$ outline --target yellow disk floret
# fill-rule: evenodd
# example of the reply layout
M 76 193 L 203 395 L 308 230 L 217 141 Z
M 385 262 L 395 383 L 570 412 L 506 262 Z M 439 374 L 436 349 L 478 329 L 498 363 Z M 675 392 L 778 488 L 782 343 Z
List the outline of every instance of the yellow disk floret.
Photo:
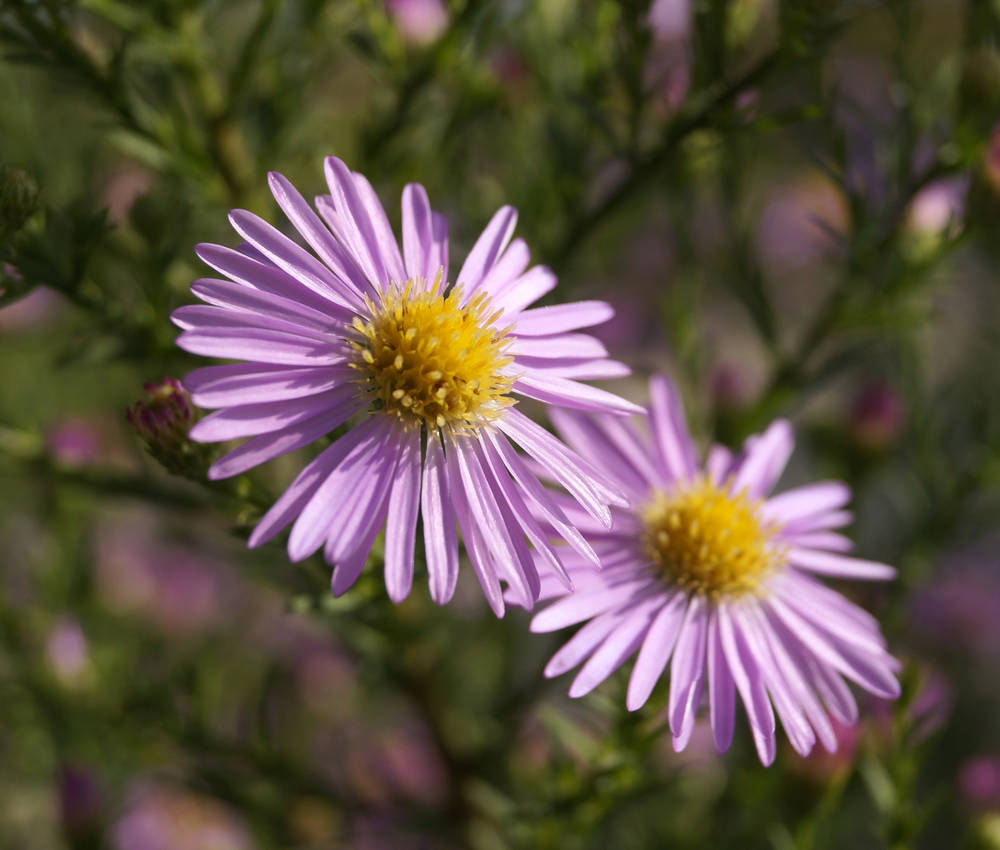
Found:
M 758 505 L 741 493 L 735 495 L 703 478 L 672 492 L 657 494 L 644 511 L 645 530 L 643 544 L 649 557 L 672 581 L 691 592 L 715 597 L 734 596 L 755 592 L 766 573 L 785 562 L 784 550 L 772 541 L 776 528 L 761 521 Z
M 389 287 L 378 303 L 368 303 L 370 319 L 354 318 L 355 338 L 349 341 L 356 354 L 354 365 L 360 372 L 376 407 L 408 423 L 422 424 L 433 430 L 446 428 L 461 433 L 491 421 L 513 402 L 509 395 L 514 379 L 500 373 L 514 360 L 505 353 L 510 343 L 507 331 L 492 326 L 500 311 L 491 311 L 488 295 L 475 293 L 463 306 L 461 288 L 453 288 L 445 294 L 440 273 L 429 290 L 416 286 L 413 280 Z

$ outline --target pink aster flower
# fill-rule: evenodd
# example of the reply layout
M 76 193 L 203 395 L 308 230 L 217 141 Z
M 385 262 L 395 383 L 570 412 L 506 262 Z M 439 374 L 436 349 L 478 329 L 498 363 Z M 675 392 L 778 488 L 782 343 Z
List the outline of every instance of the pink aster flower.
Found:
M 568 693 L 574 698 L 589 693 L 638 651 L 626 694 L 629 711 L 643 706 L 670 662 L 668 719 L 677 752 L 687 745 L 704 690 L 717 749 L 725 752 L 733 736 L 737 692 L 744 704 L 760 760 L 769 765 L 775 757 L 775 711 L 794 748 L 805 756 L 818 739 L 832 753 L 838 740 L 831 717 L 847 725 L 857 721 L 857 706 L 845 678 L 883 698 L 898 696 L 897 663 L 887 652 L 876 619 L 818 580 L 822 576 L 852 579 L 889 579 L 895 572 L 885 565 L 848 556 L 850 540 L 833 530 L 848 523 L 849 488 L 838 482 L 817 482 L 768 497 L 794 449 L 789 423 L 778 420 L 760 435 L 749 438 L 738 456 L 716 445 L 700 467 L 676 391 L 665 378 L 653 378 L 647 431 L 619 419 L 554 410 L 553 419 L 567 442 L 600 465 L 629 495 L 633 508 L 614 511 L 612 529 L 601 527 L 568 505 L 565 510 L 601 556 L 602 570 L 573 553 L 563 556 L 576 590 L 570 592 L 551 575 L 543 575 L 540 598 L 559 599 L 533 618 L 532 631 L 546 632 L 586 623 L 551 659 L 544 673 L 551 677 L 583 664 Z
M 597 559 L 529 469 L 514 443 L 551 471 L 599 524 L 611 524 L 609 504 L 624 504 L 623 495 L 596 470 L 517 409 L 517 396 L 585 410 L 627 414 L 638 407 L 579 381 L 627 374 L 623 365 L 609 360 L 601 342 L 576 330 L 608 320 L 612 309 L 601 301 L 527 308 L 557 283 L 549 269 L 530 265 L 527 245 L 512 237 L 517 211 L 505 206 L 495 214 L 455 275 L 449 275 L 446 219 L 431 209 L 423 187 L 410 183 L 402 195 L 402 252 L 370 182 L 331 156 L 324 163 L 330 194 L 317 197 L 315 211 L 283 176 L 272 172 L 269 183 L 276 201 L 311 251 L 250 212 L 233 210 L 229 221 L 246 242 L 235 250 L 215 245 L 198 245 L 197 255 L 227 278 L 197 280 L 191 290 L 209 306 L 180 307 L 172 318 L 184 331 L 177 343 L 191 353 L 244 361 L 196 370 L 185 379 L 195 405 L 219 410 L 201 419 L 190 432 L 191 439 L 207 442 L 249 438 L 209 468 L 213 480 L 228 477 L 324 438 L 349 421 L 353 425 L 306 466 L 254 529 L 249 545 L 258 546 L 292 523 L 287 553 L 296 562 L 321 549 L 333 568 L 332 589 L 338 595 L 354 584 L 382 527 L 386 526 L 385 581 L 391 599 L 401 601 L 412 587 L 417 516 L 421 515 L 431 598 L 442 604 L 453 596 L 458 571 L 457 525 L 487 599 L 498 616 L 503 614 L 502 580 L 521 603 L 532 604 L 540 584 L 528 542 L 558 574 L 565 571 L 534 513 L 539 511 L 584 558 Z

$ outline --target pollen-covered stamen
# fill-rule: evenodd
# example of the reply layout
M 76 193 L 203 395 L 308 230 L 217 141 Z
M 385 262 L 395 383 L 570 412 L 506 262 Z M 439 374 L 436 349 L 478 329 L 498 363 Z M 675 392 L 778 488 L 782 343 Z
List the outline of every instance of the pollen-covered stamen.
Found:
M 757 505 L 741 493 L 734 495 L 704 478 L 673 492 L 656 494 L 644 512 L 645 531 L 642 540 L 647 556 L 675 583 L 692 592 L 715 597 L 734 596 L 755 592 L 768 572 L 784 563 L 785 551 L 772 540 L 776 529 L 762 522 Z
M 514 379 L 500 373 L 514 360 L 505 353 L 510 343 L 507 329 L 498 330 L 493 324 L 501 313 L 490 310 L 489 297 L 479 292 L 463 304 L 462 290 L 456 286 L 446 293 L 440 272 L 429 289 L 418 288 L 412 279 L 387 289 L 378 303 L 368 302 L 370 319 L 354 318 L 355 338 L 349 341 L 357 356 L 353 366 L 359 370 L 373 399 L 382 410 L 407 422 L 422 424 L 433 430 L 447 427 L 458 432 L 487 423 L 515 402 L 508 396 Z

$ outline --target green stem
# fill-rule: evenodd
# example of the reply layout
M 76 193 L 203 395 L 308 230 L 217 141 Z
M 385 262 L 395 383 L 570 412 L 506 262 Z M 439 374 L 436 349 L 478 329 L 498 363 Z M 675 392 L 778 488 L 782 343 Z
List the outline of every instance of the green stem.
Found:
M 663 140 L 657 148 L 636 160 L 628 176 L 596 206 L 585 212 L 571 224 L 561 242 L 549 256 L 549 262 L 557 268 L 565 263 L 584 239 L 637 192 L 645 188 L 666 165 L 682 142 L 692 133 L 709 125 L 716 111 L 732 102 L 746 88 L 756 83 L 775 66 L 778 55 L 775 51 L 736 80 L 711 90 L 689 114 L 680 116 L 670 124 Z

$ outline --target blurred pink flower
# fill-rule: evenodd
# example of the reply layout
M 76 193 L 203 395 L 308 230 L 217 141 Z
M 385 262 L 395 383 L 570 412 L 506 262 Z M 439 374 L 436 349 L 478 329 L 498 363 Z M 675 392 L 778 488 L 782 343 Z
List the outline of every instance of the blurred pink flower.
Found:
M 402 728 L 392 728 L 382 735 L 379 745 L 381 760 L 381 768 L 390 786 L 403 797 L 418 801 L 425 805 L 443 804 L 447 796 L 447 776 L 428 733 L 418 723 Z
M 954 702 L 954 690 L 948 678 L 940 672 L 923 666 L 919 690 L 911 700 L 905 711 L 905 720 L 912 730 L 912 743 L 918 743 L 924 741 L 943 727 L 950 716 Z M 879 739 L 883 738 L 891 731 L 893 724 L 894 703 L 880 699 L 874 699 L 871 708 L 872 722 L 879 731 Z
M 908 714 L 914 725 L 915 735 L 918 740 L 924 740 L 942 728 L 950 717 L 954 702 L 954 689 L 945 674 L 930 670 L 926 675 L 923 685 L 910 704 Z
M 794 270 L 831 256 L 837 245 L 830 232 L 843 234 L 848 226 L 847 211 L 843 196 L 834 184 L 818 173 L 803 174 L 793 181 L 772 189 L 758 217 L 756 238 L 758 253 L 763 265 L 780 270 Z
M 690 23 L 691 15 L 690 0 L 654 0 L 650 5 L 648 16 L 648 23 L 657 41 L 665 41 L 687 38 L 690 32 Z
M 98 429 L 93 422 L 80 418 L 68 418 L 52 426 L 46 433 L 46 441 L 49 452 L 57 462 L 69 466 L 82 466 L 94 463 L 100 459 L 101 451 L 101 437 Z
M 449 16 L 447 8 L 442 0 L 386 0 L 386 10 L 397 26 L 404 40 L 412 44 L 425 45 L 437 40 L 447 28 Z
M 7 306 L 0 308 L 0 330 L 9 331 L 21 331 L 36 330 L 46 325 L 56 318 L 64 304 L 63 300 L 53 289 L 39 286 L 23 297 Z
M 979 755 L 965 761 L 960 767 L 958 781 L 960 798 L 968 808 L 978 811 L 993 811 L 1000 810 L 1000 755 Z
M 910 603 L 910 614 L 912 621 L 920 624 L 920 636 L 928 644 L 937 648 L 962 653 L 995 654 L 1000 646 L 1000 619 L 996 616 L 1000 607 L 1000 579 L 996 574 L 997 561 L 994 539 L 979 547 L 974 547 L 947 557 L 938 570 L 938 577 L 916 591 Z
M 155 524 L 141 516 L 125 522 L 107 524 L 98 531 L 96 561 L 98 592 L 109 607 L 121 612 L 140 616 L 164 631 L 182 634 L 197 632 L 215 624 L 228 608 L 233 589 L 228 567 L 203 551 L 165 542 L 159 537 Z
M 79 684 L 88 668 L 90 659 L 87 640 L 79 623 L 73 619 L 66 618 L 60 621 L 49 633 L 46 643 L 46 658 L 52 673 L 61 684 L 68 686 Z
M 192 794 L 184 791 L 162 787 L 143 790 L 137 793 L 126 813 L 113 828 L 113 845 L 116 850 L 216 850 L 251 850 L 254 844 L 246 827 L 226 806 L 211 798 Z
M 348 774 L 357 794 L 375 805 L 386 805 L 395 801 L 408 800 L 418 801 L 425 805 L 443 804 L 447 794 L 447 780 L 446 773 L 426 727 L 414 718 L 405 717 L 381 728 L 368 719 L 350 736 L 347 761 Z
M 653 35 L 653 39 L 645 75 L 647 85 L 658 97 L 660 104 L 669 112 L 675 110 L 683 101 L 691 84 L 691 48 L 690 44 L 691 12 L 690 0 L 654 0 L 648 12 L 648 23 Z
M 965 208 L 965 200 L 968 187 L 968 178 L 963 176 L 935 181 L 929 184 L 916 195 L 911 202 L 906 213 L 905 226 L 910 236 L 935 238 L 940 237 L 952 237 L 958 233 L 961 228 L 961 221 Z

